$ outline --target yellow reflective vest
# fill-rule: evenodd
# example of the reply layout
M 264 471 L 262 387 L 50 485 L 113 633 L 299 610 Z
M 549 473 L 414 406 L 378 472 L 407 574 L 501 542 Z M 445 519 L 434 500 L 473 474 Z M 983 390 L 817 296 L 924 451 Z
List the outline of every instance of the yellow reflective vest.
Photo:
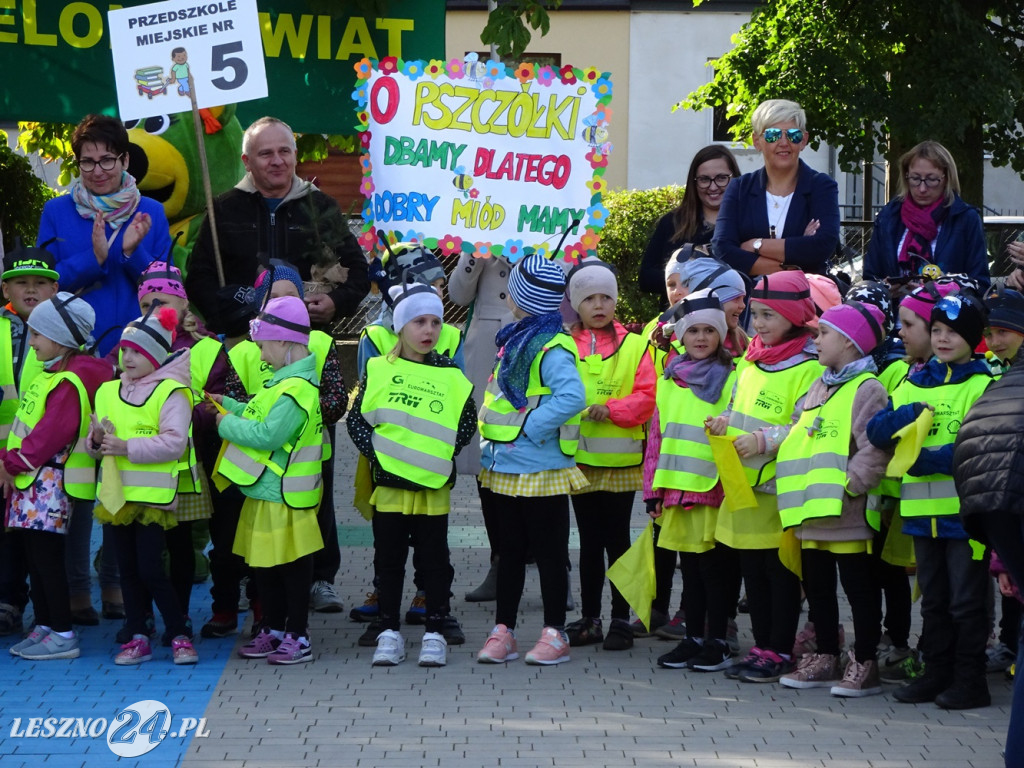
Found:
M 810 519 L 840 516 L 847 485 L 847 469 L 851 444 L 853 404 L 857 392 L 862 383 L 875 377 L 870 373 L 863 373 L 842 384 L 821 406 L 804 410 L 779 449 L 776 467 L 776 480 L 778 507 L 783 528 L 796 526 Z
M 472 384 L 458 368 L 429 366 L 399 358 L 392 362 L 380 355 L 367 361 L 366 389 L 362 401 L 362 416 L 373 428 L 372 443 L 377 460 L 383 470 L 427 488 L 438 489 L 448 483 L 453 471 L 453 461 L 460 418 L 473 390 Z
M 228 353 L 228 357 L 246 392 L 250 395 L 255 395 L 272 377 L 274 372 L 272 367 L 261 360 L 261 352 L 257 344 L 250 340 L 244 340 L 235 345 Z M 325 332 L 313 330 L 310 334 L 309 350 L 315 357 L 318 377 L 322 378 L 323 370 L 330 350 L 334 343 L 334 338 Z
M 719 474 L 703 424 L 706 417 L 719 415 L 728 407 L 737 374 L 734 369 L 727 378 L 717 403 L 711 404 L 697 398 L 691 389 L 679 386 L 674 380 L 659 379 L 657 389 L 657 402 L 660 431 L 663 437 L 652 487 L 694 492 L 709 492 L 718 482 Z
M 204 397 L 204 393 L 209 380 L 210 373 L 223 346 L 219 340 L 213 337 L 204 337 L 196 342 L 190 349 L 190 371 L 192 388 L 196 400 L 200 400 Z
M 33 349 L 26 344 L 19 377 L 15 377 L 13 362 L 13 350 L 11 330 L 11 319 L 7 317 L 0 317 L 0 398 L 0 448 L 6 444 L 14 417 L 19 407 L 19 389 L 24 391 L 32 381 L 43 369 L 42 363 L 38 360 Z
M 276 401 L 282 397 L 290 397 L 304 412 L 307 418 L 295 443 L 283 446 L 287 456 L 283 468 L 272 460 L 273 451 L 227 443 L 213 472 L 242 487 L 252 486 L 268 468 L 281 479 L 281 493 L 287 506 L 297 509 L 317 508 L 322 498 L 322 462 L 330 458 L 331 447 L 329 442 L 325 442 L 318 387 L 304 378 L 293 376 L 260 390 L 246 406 L 242 417 L 256 421 L 263 421 Z
M 362 334 L 370 340 L 379 355 L 386 355 L 394 348 L 398 341 L 398 335 L 381 324 L 375 323 L 364 327 Z M 435 350 L 439 354 L 453 358 L 458 350 L 462 340 L 462 333 L 457 327 L 447 324 L 443 324 Z
M 633 391 L 637 369 L 649 346 L 644 338 L 634 333 L 627 333 L 609 358 L 603 358 L 598 353 L 579 359 L 578 368 L 586 393 L 586 404 L 605 404 L 608 400 L 628 397 Z M 643 458 L 643 440 L 645 436 L 645 424 L 629 428 L 618 427 L 608 419 L 600 421 L 581 420 L 579 442 L 575 457 L 579 464 L 596 467 L 629 467 L 641 465 Z
M 572 355 L 574 364 L 578 366 L 579 358 L 575 341 L 567 334 L 560 332 L 555 335 L 534 359 L 531 364 L 526 392 L 527 404 L 522 410 L 516 410 L 502 394 L 497 380 L 501 362 L 495 367 L 484 394 L 483 404 L 480 409 L 478 419 L 479 432 L 484 439 L 500 443 L 514 442 L 520 435 L 530 412 L 540 404 L 542 396 L 550 394 L 552 390 L 544 385 L 541 375 L 541 363 L 545 354 L 552 349 L 563 348 Z M 574 457 L 578 447 L 581 420 L 578 414 L 559 427 L 559 447 L 564 456 Z
M 922 450 L 948 445 L 954 443 L 962 420 L 975 401 L 980 397 L 992 380 L 991 375 L 975 374 L 960 382 L 925 388 L 915 385 L 908 379 L 898 386 L 892 396 L 894 409 L 913 402 L 926 402 L 934 407 L 932 426 L 923 443 Z M 903 476 L 900 492 L 900 513 L 902 517 L 933 517 L 959 514 L 960 504 L 952 476 L 944 474 L 913 476 L 908 474 Z
M 8 450 L 20 449 L 23 441 L 43 417 L 48 396 L 63 380 L 69 382 L 77 391 L 80 410 L 79 430 L 68 456 L 62 467 L 64 491 L 72 498 L 89 501 L 96 499 L 96 462 L 87 452 L 86 441 L 92 412 L 85 387 L 77 375 L 69 371 L 53 372 L 44 371 L 35 376 L 22 395 L 20 406 L 15 415 L 8 441 Z M 23 473 L 14 477 L 14 484 L 20 490 L 28 489 L 41 471 L 41 467 L 34 472 Z
M 790 421 L 796 402 L 822 373 L 824 369 L 815 359 L 809 359 L 779 371 L 765 371 L 756 363 L 738 365 L 737 387 L 730 418 L 727 434 L 734 435 L 746 434 L 764 427 L 784 424 Z M 775 456 L 756 455 L 742 460 L 748 482 L 753 488 L 775 477 Z
M 108 417 L 115 427 L 115 435 L 123 440 L 154 437 L 159 431 L 161 410 L 165 402 L 175 393 L 181 391 L 188 400 L 191 409 L 192 402 L 189 387 L 169 379 L 163 379 L 154 389 L 145 402 L 137 405 L 126 402 L 120 396 L 121 381 L 104 382 L 97 391 L 95 398 L 95 413 L 99 422 Z M 116 456 L 115 461 L 120 475 L 125 501 L 149 505 L 166 505 L 171 503 L 177 495 L 179 486 L 179 473 L 186 462 L 191 446 L 191 441 L 180 459 L 148 464 L 135 464 L 130 462 L 127 456 Z M 103 476 L 101 471 L 99 483 L 102 488 Z

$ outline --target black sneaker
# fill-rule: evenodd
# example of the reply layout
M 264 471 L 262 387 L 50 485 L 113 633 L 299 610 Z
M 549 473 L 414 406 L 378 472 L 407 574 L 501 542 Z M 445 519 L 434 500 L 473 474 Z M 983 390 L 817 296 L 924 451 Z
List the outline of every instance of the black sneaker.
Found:
M 705 672 L 712 672 L 730 668 L 733 664 L 730 650 L 724 640 L 707 640 L 704 644 L 699 654 L 690 660 L 688 667 L 695 670 Z
M 987 707 L 991 705 L 991 698 L 985 678 L 981 677 L 978 681 L 967 683 L 955 683 L 950 687 L 938 694 L 934 699 L 935 705 L 948 710 L 961 710 Z
M 381 626 L 379 620 L 373 619 L 369 624 L 364 632 L 359 638 L 357 642 L 358 646 L 363 647 L 372 647 L 376 648 L 377 644 L 377 639 L 381 632 Z
M 929 676 L 927 670 L 924 676 L 894 691 L 893 698 L 902 703 L 926 703 L 934 701 L 938 695 L 947 689 L 950 685 L 948 681 L 935 675 Z
M 765 683 L 778 682 L 779 678 L 795 669 L 794 663 L 774 651 L 763 649 L 757 661 L 748 667 L 739 677 L 742 682 Z
M 673 650 L 661 656 L 657 659 L 657 663 L 660 667 L 678 669 L 689 667 L 689 662 L 701 652 L 702 648 L 701 644 L 689 637 L 683 639 Z
M 632 648 L 634 644 L 634 638 L 633 633 L 628 621 L 621 619 L 613 619 L 603 643 L 602 649 L 612 651 L 627 650 Z
M 755 646 L 748 653 L 745 657 L 725 670 L 724 676 L 729 679 L 738 679 L 752 666 L 759 660 L 762 650 Z
M 460 645 L 465 644 L 466 638 L 463 630 L 457 619 L 453 615 L 448 615 L 443 619 L 442 624 L 441 633 L 449 646 Z
M 584 646 L 603 642 L 604 636 L 601 620 L 585 617 L 567 625 L 564 630 L 569 639 L 569 646 L 574 647 Z

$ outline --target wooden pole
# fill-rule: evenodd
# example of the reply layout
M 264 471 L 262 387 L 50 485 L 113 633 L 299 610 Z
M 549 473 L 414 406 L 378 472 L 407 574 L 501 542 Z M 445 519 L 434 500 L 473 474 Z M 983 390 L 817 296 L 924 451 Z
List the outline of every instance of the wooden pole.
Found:
M 205 195 L 207 212 L 210 228 L 219 283 L 220 287 L 225 287 L 226 281 L 220 251 L 214 208 L 214 203 L 207 157 L 205 148 L 204 133 L 202 121 L 197 104 L 194 81 L 190 71 L 188 81 L 193 121 L 196 134 L 202 179 Z

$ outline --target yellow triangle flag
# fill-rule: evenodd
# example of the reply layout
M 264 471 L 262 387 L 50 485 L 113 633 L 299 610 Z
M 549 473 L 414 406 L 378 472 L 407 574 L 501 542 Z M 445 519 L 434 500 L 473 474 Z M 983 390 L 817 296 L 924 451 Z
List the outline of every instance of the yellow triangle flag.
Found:
M 933 419 L 933 411 L 929 408 L 925 408 L 915 421 L 899 430 L 893 436 L 899 440 L 894 455 L 886 470 L 886 477 L 902 477 L 916 461 L 922 449 L 923 443 L 931 428 Z
M 650 627 L 651 604 L 656 592 L 654 561 L 653 520 L 652 520 L 627 551 L 608 568 L 607 576 L 632 608 L 645 627 Z
M 747 479 L 745 470 L 733 444 L 737 436 L 718 436 L 707 434 L 714 461 L 717 467 L 727 503 L 724 506 L 731 511 L 757 507 L 757 501 Z
M 359 453 L 353 484 L 355 490 L 354 499 L 354 505 L 362 517 L 368 521 L 372 519 L 374 512 L 374 508 L 370 501 L 373 491 L 371 467 L 367 457 Z
M 102 456 L 100 467 L 100 477 L 101 481 L 97 498 L 106 510 L 116 517 L 118 513 L 126 503 L 120 474 L 116 462 L 116 457 L 111 455 Z

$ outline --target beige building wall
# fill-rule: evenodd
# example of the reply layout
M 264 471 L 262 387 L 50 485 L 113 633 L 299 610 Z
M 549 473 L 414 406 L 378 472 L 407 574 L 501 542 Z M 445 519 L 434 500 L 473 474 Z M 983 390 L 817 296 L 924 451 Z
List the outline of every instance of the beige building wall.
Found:
M 561 55 L 561 63 L 583 68 L 592 66 L 611 73 L 613 88 L 611 107 L 613 113 L 608 135 L 614 147 L 605 176 L 610 188 L 620 189 L 626 186 L 628 161 L 628 132 L 630 15 L 628 11 L 614 12 L 561 12 L 551 12 L 551 25 L 549 33 L 544 38 L 535 33 L 526 53 Z M 480 41 L 480 33 L 486 23 L 486 10 L 476 11 L 448 11 L 446 23 L 446 58 L 461 57 L 470 51 L 483 51 L 487 49 Z

